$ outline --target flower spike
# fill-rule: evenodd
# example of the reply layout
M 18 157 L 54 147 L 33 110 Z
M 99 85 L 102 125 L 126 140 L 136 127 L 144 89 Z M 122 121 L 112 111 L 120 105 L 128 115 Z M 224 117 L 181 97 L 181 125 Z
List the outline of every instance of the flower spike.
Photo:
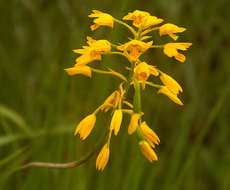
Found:
M 160 36 L 167 35 L 174 40 L 178 39 L 177 34 L 185 31 L 187 29 L 168 23 L 160 25 L 164 20 L 152 15 L 146 11 L 136 10 L 127 14 L 122 20 L 117 19 L 107 13 L 95 10 L 88 16 L 93 19 L 94 24 L 89 27 L 93 31 L 102 26 L 106 26 L 113 28 L 115 22 L 124 26 L 132 33 L 132 37 L 127 36 L 127 41 L 115 44 L 105 39 L 96 40 L 91 37 L 87 36 L 87 45 L 83 45 L 81 49 L 74 49 L 73 52 L 80 55 L 76 59 L 73 67 L 65 69 L 68 75 L 83 75 L 92 78 L 92 73 L 110 75 L 115 76 L 122 80 L 118 85 L 116 80 L 112 81 L 117 87 L 94 112 L 80 121 L 75 130 L 74 135 L 80 134 L 80 140 L 85 140 L 94 128 L 96 121 L 96 114 L 99 112 L 109 115 L 111 119 L 110 125 L 107 129 L 107 140 L 99 151 L 94 150 L 94 152 L 99 152 L 96 159 L 96 169 L 102 171 L 106 166 L 110 157 L 110 141 L 113 135 L 117 136 L 120 130 L 123 119 L 128 115 L 130 119 L 128 127 L 128 135 L 137 135 L 139 147 L 142 153 L 150 162 L 157 161 L 158 157 L 154 149 L 160 142 L 158 135 L 148 125 L 144 119 L 144 114 L 142 111 L 142 94 L 145 89 L 150 86 L 158 89 L 156 93 L 165 95 L 175 103 L 182 106 L 182 102 L 178 97 L 179 93 L 183 92 L 181 85 L 172 77 L 160 70 L 160 63 L 157 63 L 157 66 L 143 60 L 141 56 L 151 48 L 162 48 L 164 54 L 169 57 L 174 58 L 180 62 L 185 62 L 186 58 L 180 51 L 186 51 L 192 44 L 185 42 L 169 42 L 163 45 L 156 44 L 149 40 L 151 37 L 150 32 L 158 31 Z M 101 61 L 107 55 L 119 55 L 126 59 L 128 65 L 123 66 L 124 70 L 122 73 L 116 68 L 110 68 L 110 62 L 94 65 L 94 61 Z M 156 77 L 161 84 L 155 83 Z M 125 21 L 131 21 L 133 25 L 130 25 Z M 123 64 L 119 62 L 115 64 Z

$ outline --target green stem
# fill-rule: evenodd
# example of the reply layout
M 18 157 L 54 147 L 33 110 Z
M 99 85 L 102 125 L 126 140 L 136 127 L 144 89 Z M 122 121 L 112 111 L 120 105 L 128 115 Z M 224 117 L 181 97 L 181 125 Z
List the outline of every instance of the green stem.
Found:
M 139 28 L 137 34 L 136 39 L 139 40 L 141 38 L 142 28 Z
M 126 93 L 127 93 L 131 85 L 130 83 L 132 82 L 133 74 L 134 76 L 134 71 L 135 63 L 133 62 L 131 62 L 131 72 L 130 70 L 129 75 L 127 81 L 124 85 L 124 89 Z
M 99 142 L 93 149 L 93 150 L 86 155 L 80 159 L 76 161 L 63 163 L 44 162 L 30 162 L 25 164 L 20 167 L 20 169 L 26 169 L 32 167 L 36 167 L 51 168 L 62 169 L 73 168 L 79 166 L 83 164 L 91 158 L 97 153 L 98 153 L 101 148 L 102 148 L 103 145 L 100 140 Z
M 93 68 L 90 69 L 94 72 L 96 72 L 101 74 L 105 74 L 112 75 L 116 76 L 125 81 L 127 81 L 127 79 L 121 74 L 112 70 L 113 69 L 108 69 L 111 71 L 106 71 Z
M 21 166 L 21 169 L 25 169 L 31 167 L 38 167 L 51 168 L 62 169 L 73 168 L 83 164 L 84 163 L 88 160 L 97 152 L 98 152 L 99 149 L 93 149 L 93 151 L 92 151 L 86 155 L 86 156 L 81 159 L 77 161 L 70 162 L 64 163 L 42 162 L 32 162 L 25 164 Z M 102 147 L 101 145 L 100 148 Z
M 136 80 L 138 79 L 134 79 L 135 85 L 135 91 L 133 103 L 134 107 L 134 112 L 136 113 L 140 113 L 142 112 L 141 103 L 141 92 L 140 83 Z M 144 136 L 142 134 L 139 124 L 138 124 L 136 132 L 137 132 L 137 136 L 139 140 L 144 140 Z
M 143 112 L 141 110 L 141 91 L 139 82 L 136 80 L 138 79 L 134 79 L 135 85 L 135 86 L 134 102 L 133 103 L 134 107 L 134 111 L 135 113 L 139 113 Z

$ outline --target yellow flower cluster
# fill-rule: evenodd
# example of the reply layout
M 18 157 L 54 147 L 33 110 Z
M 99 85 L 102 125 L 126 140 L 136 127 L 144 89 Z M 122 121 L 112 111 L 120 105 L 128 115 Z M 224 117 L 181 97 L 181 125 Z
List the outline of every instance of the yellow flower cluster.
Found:
M 152 37 L 146 35 L 153 31 L 158 31 L 160 36 L 167 35 L 175 41 L 179 38 L 176 34 L 184 32 L 187 29 L 168 23 L 156 27 L 165 20 L 156 17 L 145 11 L 136 10 L 123 17 L 121 21 L 108 14 L 95 10 L 89 17 L 94 19 L 94 24 L 90 27 L 92 31 L 102 26 L 107 26 L 113 28 L 115 23 L 123 25 L 130 31 L 133 36 L 129 41 L 117 45 L 106 40 L 95 40 L 91 37 L 87 37 L 87 46 L 83 46 L 82 49 L 72 50 L 76 53 L 81 55 L 76 58 L 76 64 L 72 67 L 64 70 L 70 75 L 82 74 L 88 77 L 92 77 L 92 72 L 111 75 L 118 77 L 122 80 L 118 88 L 107 97 L 102 105 L 100 105 L 97 109 L 82 120 L 77 126 L 74 135 L 79 134 L 82 140 L 86 139 L 89 135 L 94 127 L 96 122 L 96 116 L 99 111 L 106 112 L 111 111 L 112 115 L 107 137 L 106 142 L 99 153 L 96 160 L 96 169 L 103 170 L 108 162 L 110 153 L 110 142 L 113 134 L 118 135 L 122 122 L 124 114 L 130 115 L 130 122 L 127 130 L 129 135 L 136 133 L 139 140 L 139 146 L 144 156 L 151 162 L 158 159 L 154 149 L 160 142 L 159 138 L 156 134 L 147 124 L 143 119 L 143 114 L 141 107 L 141 91 L 145 89 L 146 85 L 159 89 L 156 93 L 165 95 L 174 102 L 179 105 L 183 105 L 182 101 L 178 98 L 178 94 L 183 91 L 177 81 L 156 67 L 139 59 L 142 54 L 151 48 L 162 48 L 165 55 L 169 57 L 173 57 L 180 62 L 184 62 L 187 58 L 178 51 L 186 51 L 192 44 L 183 42 L 172 42 L 161 45 L 156 45 L 151 41 L 144 41 Z M 96 69 L 88 64 L 94 61 L 100 61 L 105 54 L 115 54 L 123 56 L 129 61 L 129 67 L 125 67 L 129 72 L 128 78 L 119 73 L 109 68 L 105 70 Z M 132 85 L 134 88 L 133 105 L 126 99 L 126 94 Z M 162 84 L 157 84 L 149 80 L 151 75 L 159 78 Z M 132 21 L 132 25 L 128 24 L 122 20 Z

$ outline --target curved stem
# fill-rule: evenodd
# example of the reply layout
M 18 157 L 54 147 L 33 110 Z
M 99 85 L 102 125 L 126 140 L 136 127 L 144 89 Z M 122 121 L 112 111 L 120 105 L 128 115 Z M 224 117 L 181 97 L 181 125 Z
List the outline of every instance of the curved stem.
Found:
M 127 58 L 125 54 L 124 56 L 124 53 L 120 52 L 112 52 L 109 54 L 121 55 Z
M 98 153 L 104 144 L 103 140 L 107 132 L 106 131 L 104 135 L 103 133 L 101 137 L 100 137 L 98 142 L 90 152 L 80 159 L 76 161 L 69 162 L 63 163 L 43 162 L 30 162 L 25 164 L 20 167 L 20 169 L 25 169 L 31 167 L 38 167 L 51 168 L 62 169 L 73 168 L 79 166 L 83 164 L 93 157 L 94 155 Z
M 127 101 L 123 100 L 123 103 L 126 104 L 129 108 L 133 109 L 133 105 Z
M 145 81 L 146 84 L 153 87 L 160 88 L 163 86 L 161 85 L 155 84 L 151 82 Z
M 155 28 L 148 29 L 142 32 L 141 35 L 142 36 L 152 31 L 160 29 L 160 27 L 153 27 Z
M 96 72 L 102 74 L 107 74 L 116 76 L 125 81 L 127 81 L 126 77 L 125 77 L 121 74 L 111 69 L 108 69 L 111 71 L 106 71 L 93 68 L 90 69 L 94 72 Z
M 31 167 L 38 167 L 53 168 L 60 169 L 73 168 L 83 164 L 96 154 L 98 152 L 102 146 L 100 146 L 96 149 L 93 149 L 93 151 L 89 152 L 86 156 L 79 160 L 71 162 L 62 163 L 58 163 L 42 162 L 30 162 L 26 164 L 21 166 L 21 167 L 19 168 L 24 169 Z
M 130 26 L 124 22 L 119 20 L 115 19 L 116 22 L 123 25 L 129 29 L 131 31 L 135 38 L 136 38 L 137 34 L 137 32 Z
M 96 114 L 103 108 L 104 104 L 103 104 L 99 106 L 93 113 Z
M 133 110 L 129 109 L 121 109 L 122 111 L 123 112 L 131 115 L 132 113 L 133 115 Z
M 124 56 L 130 63 L 131 61 L 131 60 L 128 54 L 126 54 L 122 52 L 116 51 L 118 52 L 110 52 L 110 54 L 119 55 Z

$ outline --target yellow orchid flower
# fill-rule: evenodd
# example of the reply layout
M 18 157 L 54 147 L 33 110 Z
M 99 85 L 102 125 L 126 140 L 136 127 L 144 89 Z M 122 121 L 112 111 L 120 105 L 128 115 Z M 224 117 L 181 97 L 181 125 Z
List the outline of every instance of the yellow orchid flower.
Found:
M 132 40 L 124 44 L 117 47 L 117 49 L 123 51 L 127 51 L 129 54 L 131 59 L 133 60 L 137 60 L 141 54 L 142 54 L 151 47 L 153 42 L 152 41 L 148 42 L 145 42 L 137 40 Z
M 155 76 L 158 76 L 159 74 L 158 70 L 153 66 L 152 65 L 148 65 L 146 62 L 142 62 L 138 64 L 134 69 L 134 74 L 137 80 L 142 82 L 142 86 L 144 90 L 145 86 L 145 80 L 146 82 L 151 74 Z
M 135 132 L 137 128 L 138 122 L 142 114 L 138 113 L 133 113 L 135 114 L 132 114 L 128 128 L 128 134 L 130 134 L 130 135 L 134 133 Z
M 96 169 L 100 170 L 104 170 L 104 169 L 108 162 L 110 153 L 109 145 L 110 144 L 106 143 L 101 150 L 97 157 L 96 162 Z
M 169 57 L 175 57 L 175 59 L 181 62 L 184 62 L 186 58 L 183 54 L 180 53 L 176 50 L 180 50 L 184 51 L 192 45 L 192 43 L 168 43 L 164 45 L 164 50 L 163 50 L 165 54 Z
M 123 116 L 122 111 L 121 109 L 116 109 L 114 113 L 111 121 L 110 128 L 111 131 L 114 130 L 115 137 L 117 135 L 120 129 L 120 128 L 122 121 Z
M 105 40 L 95 40 L 92 38 L 88 36 L 87 37 L 87 42 L 91 48 L 95 50 L 95 51 L 104 52 L 102 53 L 107 53 L 111 51 L 111 45 L 109 41 Z
M 157 93 L 159 94 L 163 94 L 167 96 L 169 97 L 167 98 L 169 98 L 174 102 L 177 104 L 182 105 L 183 105 L 183 104 L 179 98 L 178 98 L 176 94 L 172 93 L 166 86 L 162 86 L 158 91 Z
M 151 16 L 148 12 L 137 10 L 133 11 L 135 12 L 129 13 L 127 13 L 129 14 L 125 16 L 124 15 L 123 20 L 131 20 L 133 21 L 133 25 L 137 27 L 138 28 L 146 29 L 147 28 L 151 26 L 159 24 L 163 22 L 163 19 L 160 19 L 154 16 Z
M 75 54 L 76 53 L 81 54 L 81 56 L 77 58 L 76 59 L 76 64 L 79 65 L 84 65 L 96 60 L 101 60 L 101 53 L 109 53 L 111 50 L 111 45 L 109 41 L 105 40 L 95 40 L 90 37 L 87 37 L 87 42 L 89 46 L 83 46 L 83 49 L 77 49 L 73 50 Z
M 177 82 L 177 81 L 168 75 L 162 72 L 161 71 L 160 79 L 162 82 L 172 93 L 176 95 L 180 92 L 183 92 L 182 88 Z
M 158 158 L 156 154 L 149 144 L 144 140 L 143 140 L 139 142 L 139 146 L 143 155 L 150 161 L 148 162 L 157 161 L 158 159 Z
M 78 125 L 75 131 L 74 135 L 77 135 L 78 133 L 80 134 L 80 138 L 83 140 L 86 139 L 92 130 L 95 124 L 96 120 L 96 116 L 93 112 L 93 114 L 91 114 L 84 118 Z
M 113 28 L 114 24 L 114 18 L 109 14 L 101 12 L 101 11 L 94 10 L 92 11 L 93 13 L 88 16 L 91 18 L 97 18 L 92 21 L 95 23 L 95 24 L 90 27 L 92 31 L 96 29 L 101 26 L 108 26 Z
M 158 145 L 160 141 L 159 137 L 156 134 L 147 124 L 146 122 L 142 122 L 140 126 L 141 131 L 145 139 L 149 144 L 150 146 L 154 148 L 156 146 L 153 144 L 157 144 Z
M 100 51 L 96 51 L 92 48 L 87 48 L 83 49 L 77 50 L 72 50 L 76 53 L 81 53 L 82 55 L 76 58 L 76 64 L 75 64 L 76 66 L 85 65 L 93 61 L 100 60 L 102 59 L 101 53 Z
M 107 112 L 109 109 L 114 107 L 115 108 L 117 107 L 120 99 L 120 95 L 121 97 L 119 90 L 118 92 L 117 90 L 113 92 L 104 102 L 101 108 L 101 110 L 104 110 L 104 112 Z
M 159 30 L 159 32 L 160 36 L 165 35 L 169 35 L 172 39 L 177 40 L 178 38 L 179 37 L 174 34 L 176 33 L 180 33 L 185 31 L 186 29 L 187 28 L 179 27 L 173 24 L 168 23 L 163 25 L 162 25 Z

